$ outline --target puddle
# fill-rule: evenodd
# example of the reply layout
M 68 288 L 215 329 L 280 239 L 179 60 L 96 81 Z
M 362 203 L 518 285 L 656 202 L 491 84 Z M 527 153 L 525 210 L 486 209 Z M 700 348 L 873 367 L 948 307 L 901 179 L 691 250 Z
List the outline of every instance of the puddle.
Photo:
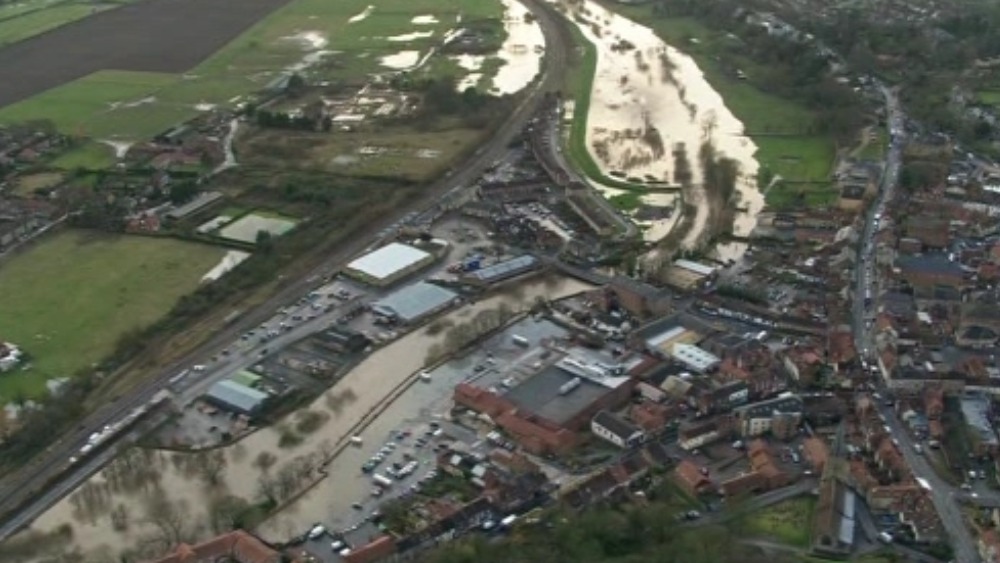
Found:
M 473 88 L 477 86 L 483 75 L 477 72 L 473 72 L 463 77 L 457 82 L 456 87 L 457 91 L 463 92 L 469 88 Z
M 316 31 L 307 31 L 281 38 L 288 41 L 296 42 L 302 45 L 306 50 L 318 50 L 324 48 L 328 43 L 328 41 L 324 35 Z
M 115 157 L 120 160 L 124 158 L 131 147 L 135 143 L 130 142 L 107 140 L 102 139 L 99 142 L 112 148 L 115 154 Z
M 417 65 L 420 60 L 420 52 L 415 50 L 406 50 L 393 54 L 384 56 L 380 58 L 380 64 L 385 67 L 397 70 L 402 70 L 411 68 Z
M 518 92 L 531 83 L 539 72 L 544 46 L 544 38 L 541 28 L 535 20 L 526 21 L 525 16 L 531 12 L 517 0 L 501 0 L 505 7 L 504 26 L 508 36 L 497 55 L 504 61 L 493 80 L 492 92 L 499 94 L 510 94 Z
M 461 54 L 463 55 L 454 55 L 449 58 L 456 62 L 460 68 L 474 72 L 479 70 L 482 66 L 486 58 L 485 56 L 481 55 Z
M 208 103 L 199 103 L 194 105 L 194 108 L 199 111 L 210 111 L 218 107 L 214 104 Z
M 368 5 L 365 10 L 353 16 L 348 19 L 348 23 L 356 23 L 362 21 L 371 15 L 375 8 L 376 7 L 372 5 Z
M 747 211 L 735 213 L 734 234 L 749 235 L 763 206 L 763 198 L 756 186 L 757 161 L 753 158 L 757 148 L 745 134 L 743 125 L 728 109 L 720 95 L 712 89 L 692 58 L 663 42 L 649 29 L 612 12 L 592 0 L 573 4 L 579 12 L 567 15 L 597 48 L 598 60 L 588 119 L 587 144 L 595 160 L 606 175 L 643 181 L 656 180 L 676 184 L 677 155 L 682 153 L 689 166 L 692 188 L 689 203 L 697 204 L 698 210 L 683 244 L 693 247 L 703 235 L 710 219 L 705 194 L 701 189 L 702 171 L 699 161 L 699 152 L 704 139 L 710 139 L 717 153 L 736 161 L 741 169 L 733 204 Z M 645 236 L 661 235 L 660 229 L 649 229 Z
M 249 252 L 230 250 L 223 257 L 220 262 L 202 277 L 201 282 L 205 283 L 217 280 L 251 256 Z
M 435 16 L 431 15 L 419 15 L 412 18 L 411 23 L 418 25 L 431 25 L 439 23 L 439 20 Z
M 425 32 L 412 32 L 410 33 L 387 37 L 386 40 L 393 42 L 410 42 L 419 39 L 431 37 L 434 33 L 434 31 L 427 31 Z

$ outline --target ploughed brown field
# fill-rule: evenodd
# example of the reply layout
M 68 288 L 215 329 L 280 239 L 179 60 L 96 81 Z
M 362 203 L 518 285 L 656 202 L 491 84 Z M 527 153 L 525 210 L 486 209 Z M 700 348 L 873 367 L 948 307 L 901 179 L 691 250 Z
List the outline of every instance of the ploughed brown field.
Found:
M 99 13 L 0 49 L 0 108 L 101 70 L 111 70 L 180 73 L 190 70 L 252 25 L 290 0 L 141 0 L 136 3 Z

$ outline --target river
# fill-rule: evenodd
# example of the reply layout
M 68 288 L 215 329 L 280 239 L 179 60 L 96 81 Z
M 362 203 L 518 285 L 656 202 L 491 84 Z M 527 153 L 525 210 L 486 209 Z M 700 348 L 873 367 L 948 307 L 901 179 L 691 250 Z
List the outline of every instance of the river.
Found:
M 754 157 L 757 147 L 744 133 L 743 125 L 726 106 L 723 99 L 711 86 L 692 58 L 661 40 L 651 29 L 610 11 L 592 0 L 583 0 L 566 6 L 568 17 L 597 48 L 597 66 L 587 118 L 587 146 L 602 172 L 613 177 L 627 177 L 639 182 L 655 181 L 678 185 L 678 154 L 683 154 L 689 166 L 692 187 L 687 200 L 698 207 L 693 223 L 682 244 L 695 247 L 706 231 L 711 214 L 703 188 L 699 153 L 703 143 L 709 139 L 717 153 L 737 161 L 740 171 L 735 204 L 746 210 L 735 214 L 734 235 L 749 235 L 764 204 L 763 197 L 756 185 L 757 163 Z M 647 239 L 662 237 L 674 221 L 662 221 L 647 230 Z M 644 204 L 669 205 L 673 195 L 651 194 L 644 197 Z
M 118 552 L 155 543 L 153 539 L 161 535 L 163 507 L 154 501 L 165 493 L 173 509 L 184 512 L 183 526 L 193 540 L 210 536 L 208 498 L 226 494 L 246 499 L 258 499 L 261 474 L 273 475 L 311 455 L 331 451 L 337 443 L 351 437 L 356 423 L 381 403 L 390 391 L 423 367 L 428 349 L 442 339 L 442 334 L 431 335 L 421 327 L 371 354 L 331 389 L 314 401 L 306 410 L 322 414 L 326 420 L 319 430 L 307 436 L 295 447 L 279 447 L 280 431 L 273 427 L 263 429 L 220 451 L 222 468 L 215 477 L 225 485 L 208 486 L 206 469 L 191 466 L 190 455 L 164 452 L 146 452 L 146 457 L 126 468 L 124 462 L 98 473 L 72 495 L 64 499 L 32 523 L 31 530 L 50 531 L 68 523 L 74 528 L 74 545 L 83 552 Z M 343 484 L 357 480 L 360 451 L 349 447 L 330 464 L 330 475 L 261 528 L 269 539 L 286 539 L 350 505 L 358 491 L 343 495 Z M 577 293 L 591 287 L 575 280 L 558 278 L 553 282 L 540 279 L 456 310 L 441 318 L 458 324 L 480 311 L 506 304 L 515 309 L 528 306 L 538 296 L 554 299 Z M 414 386 L 395 401 L 363 431 L 366 436 L 384 435 L 401 422 L 417 415 L 430 404 L 448 397 L 451 391 L 442 384 Z M 256 460 L 265 452 L 275 456 L 273 464 L 265 470 Z M 115 518 L 127 521 L 127 527 L 115 526 Z M 127 486 L 134 480 L 142 485 Z M 288 419 L 277 425 L 292 424 Z

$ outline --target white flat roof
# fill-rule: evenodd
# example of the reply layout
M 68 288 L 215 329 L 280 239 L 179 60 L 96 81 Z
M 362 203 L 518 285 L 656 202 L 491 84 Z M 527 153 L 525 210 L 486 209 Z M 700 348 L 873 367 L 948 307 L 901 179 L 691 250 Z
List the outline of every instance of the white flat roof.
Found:
M 682 343 L 674 344 L 671 355 L 676 359 L 698 371 L 704 371 L 718 364 L 721 360 L 714 355 L 696 346 Z
M 428 258 L 430 254 L 424 251 L 402 243 L 394 242 L 358 258 L 348 264 L 348 268 L 376 279 L 385 279 L 397 272 L 411 266 Z
M 698 274 L 705 276 L 711 275 L 717 268 L 685 259 L 679 259 L 674 262 L 674 265 Z

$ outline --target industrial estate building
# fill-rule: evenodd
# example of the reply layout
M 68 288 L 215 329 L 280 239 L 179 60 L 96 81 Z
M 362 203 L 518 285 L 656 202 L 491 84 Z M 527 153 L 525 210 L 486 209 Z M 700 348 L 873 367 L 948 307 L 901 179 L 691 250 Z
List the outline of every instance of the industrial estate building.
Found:
M 532 255 L 523 255 L 462 275 L 462 281 L 469 284 L 485 286 L 503 281 L 532 271 L 540 266 L 540 261 Z
M 433 254 L 410 245 L 397 242 L 393 242 L 358 258 L 347 265 L 346 274 L 370 285 L 382 287 L 387 286 L 430 265 L 435 259 Z
M 502 389 L 496 387 L 484 388 L 472 383 L 462 383 L 455 387 L 454 399 L 457 404 L 491 417 L 498 427 L 515 439 L 527 450 L 537 454 L 565 453 L 577 445 L 586 431 L 590 430 L 592 421 L 600 411 L 617 408 L 628 402 L 636 381 L 626 374 L 623 366 L 611 365 L 587 356 L 587 352 L 578 348 L 567 351 L 561 351 L 561 359 L 540 368 L 521 381 L 512 381 Z
M 224 379 L 213 384 L 204 398 L 208 402 L 225 410 L 246 415 L 252 415 L 259 411 L 264 402 L 268 399 L 269 395 L 261 391 L 247 386 L 230 379 Z
M 426 282 L 418 282 L 402 288 L 373 303 L 372 310 L 375 314 L 390 318 L 404 324 L 412 324 L 454 305 L 459 299 L 458 294 L 446 288 Z

